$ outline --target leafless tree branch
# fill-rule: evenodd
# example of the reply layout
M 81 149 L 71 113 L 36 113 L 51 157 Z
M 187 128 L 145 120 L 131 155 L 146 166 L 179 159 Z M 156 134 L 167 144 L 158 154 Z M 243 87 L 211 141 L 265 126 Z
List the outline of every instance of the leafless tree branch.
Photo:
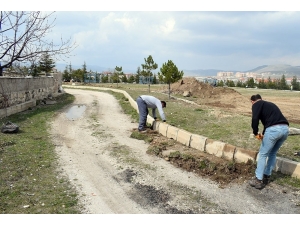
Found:
M 19 11 L 15 12 L 9 11 L 1 11 L 0 24 L 1 24 L 0 35 L 0 63 L 1 61 L 0 70 L 10 67 L 13 63 L 18 62 L 27 63 L 41 57 L 42 54 L 47 53 L 53 58 L 58 59 L 63 59 L 69 57 L 71 53 L 76 47 L 76 43 L 71 43 L 71 38 L 64 40 L 61 36 L 60 42 L 55 44 L 53 40 L 48 40 L 47 37 L 54 25 L 56 18 L 52 17 L 55 12 L 45 14 L 39 11 Z

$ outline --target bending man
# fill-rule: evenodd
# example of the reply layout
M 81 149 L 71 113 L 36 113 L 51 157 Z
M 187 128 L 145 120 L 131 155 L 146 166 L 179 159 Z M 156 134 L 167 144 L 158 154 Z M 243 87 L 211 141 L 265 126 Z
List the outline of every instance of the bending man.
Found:
M 137 102 L 139 113 L 139 124 L 138 128 L 139 132 L 145 132 L 146 130 L 146 124 L 147 118 L 148 112 L 149 114 L 148 108 L 152 108 L 152 113 L 153 117 L 155 120 L 157 119 L 156 114 L 156 109 L 158 109 L 158 111 L 163 122 L 167 121 L 166 120 L 165 115 L 163 109 L 164 108 L 166 107 L 166 103 L 165 101 L 161 101 L 158 99 L 152 96 L 146 95 L 142 95 L 137 98 Z

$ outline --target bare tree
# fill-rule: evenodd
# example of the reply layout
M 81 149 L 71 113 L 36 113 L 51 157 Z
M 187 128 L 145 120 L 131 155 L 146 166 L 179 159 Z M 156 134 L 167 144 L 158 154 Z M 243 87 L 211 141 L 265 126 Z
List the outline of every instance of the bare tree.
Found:
M 15 11 L 17 12 L 9 11 L 0 11 L 0 72 L 4 68 L 9 68 L 16 62 L 28 63 L 36 61 L 42 55 L 46 53 L 54 59 L 61 59 L 68 58 L 70 54 L 76 47 L 75 42 L 71 44 L 71 38 L 65 41 L 61 38 L 59 43 L 56 43 L 52 40 L 48 40 L 47 36 L 55 25 L 54 23 L 56 19 L 53 15 L 55 12 L 48 13 L 48 14 L 37 11 Z

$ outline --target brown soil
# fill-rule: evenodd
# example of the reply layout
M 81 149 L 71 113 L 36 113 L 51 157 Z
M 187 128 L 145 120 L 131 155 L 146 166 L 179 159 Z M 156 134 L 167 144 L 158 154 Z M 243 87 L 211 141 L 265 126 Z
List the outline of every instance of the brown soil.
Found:
M 168 138 L 161 135 L 156 131 L 152 131 L 149 127 L 146 134 L 139 134 L 146 138 L 151 140 L 147 153 L 153 155 L 163 158 L 168 161 L 175 166 L 187 171 L 195 173 L 203 177 L 206 177 L 218 183 L 220 188 L 224 187 L 230 183 L 242 183 L 254 176 L 255 165 L 251 160 L 246 163 L 238 163 L 231 161 L 226 160 L 186 146 L 173 140 Z

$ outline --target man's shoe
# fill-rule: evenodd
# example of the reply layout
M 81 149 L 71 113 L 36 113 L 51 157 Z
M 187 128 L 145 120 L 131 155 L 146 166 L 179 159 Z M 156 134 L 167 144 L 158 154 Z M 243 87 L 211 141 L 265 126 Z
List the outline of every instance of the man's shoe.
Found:
M 249 181 L 250 186 L 255 187 L 257 189 L 262 189 L 266 186 L 265 185 L 262 180 L 260 180 L 255 177 L 253 179 Z
M 148 131 L 145 129 L 141 129 L 143 130 L 139 130 L 139 133 L 146 133 Z
M 265 175 L 264 173 L 263 178 L 263 183 L 266 185 L 270 183 L 270 175 Z

